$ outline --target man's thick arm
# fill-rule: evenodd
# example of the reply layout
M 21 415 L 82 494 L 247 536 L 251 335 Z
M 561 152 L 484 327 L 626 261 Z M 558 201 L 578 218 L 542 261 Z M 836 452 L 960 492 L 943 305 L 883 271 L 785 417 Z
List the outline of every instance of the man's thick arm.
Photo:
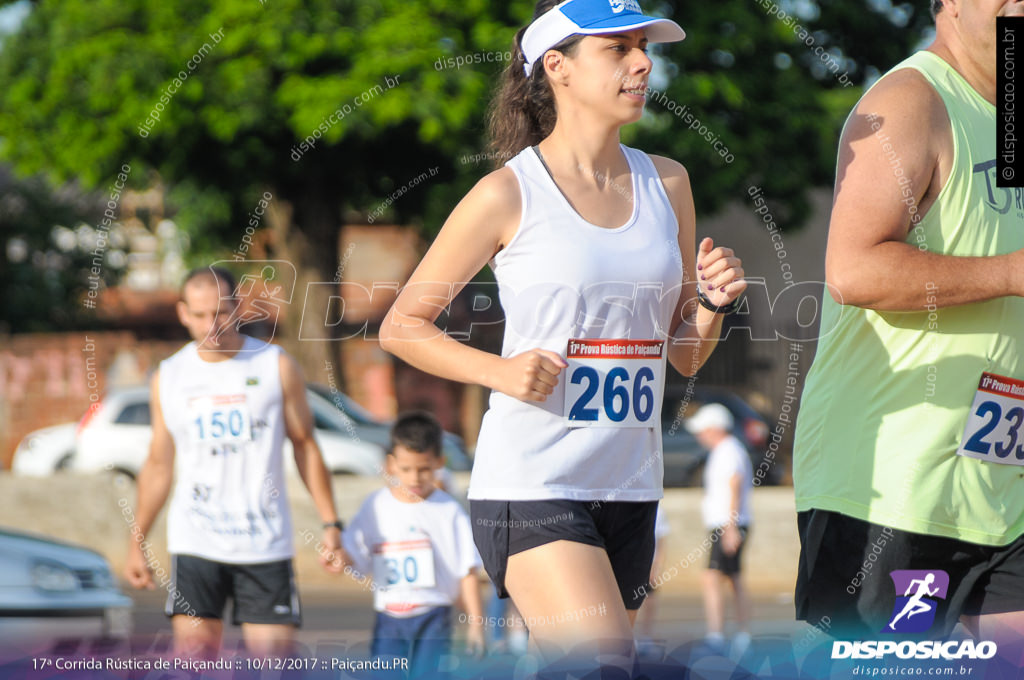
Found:
M 1024 250 L 991 257 L 962 257 L 939 254 L 919 248 L 912 231 L 934 203 L 952 165 L 952 136 L 949 119 L 939 94 L 915 71 L 906 68 L 888 76 L 861 99 L 845 127 L 840 145 L 837 177 L 826 256 L 826 278 L 831 295 L 839 303 L 883 311 L 920 311 L 930 302 L 942 307 L 973 303 L 1004 296 L 1024 294 Z

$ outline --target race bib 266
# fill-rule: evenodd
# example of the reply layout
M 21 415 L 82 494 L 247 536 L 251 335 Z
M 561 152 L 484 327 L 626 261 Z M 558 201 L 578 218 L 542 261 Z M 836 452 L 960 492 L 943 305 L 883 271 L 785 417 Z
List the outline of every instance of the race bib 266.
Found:
M 659 427 L 664 385 L 663 340 L 585 339 L 569 339 L 566 358 L 564 414 L 569 427 Z

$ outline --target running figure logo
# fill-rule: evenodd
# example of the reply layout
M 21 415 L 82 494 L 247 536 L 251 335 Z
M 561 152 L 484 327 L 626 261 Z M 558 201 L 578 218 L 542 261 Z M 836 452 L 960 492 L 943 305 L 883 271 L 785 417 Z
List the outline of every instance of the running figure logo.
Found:
M 235 289 L 230 296 L 221 300 L 228 302 L 233 302 L 235 306 L 231 315 L 216 334 L 213 339 L 219 342 L 220 335 L 229 328 L 234 327 L 237 331 L 256 330 L 252 334 L 269 340 L 274 337 L 279 320 L 284 313 L 287 305 L 291 303 L 297 280 L 297 272 L 290 262 L 278 260 L 267 260 L 263 261 L 249 261 L 250 271 L 240 278 Z M 219 261 L 210 266 L 226 266 L 231 261 Z M 243 328 L 253 324 L 261 324 L 250 329 Z
M 948 573 L 942 570 L 897 570 L 890 573 L 897 593 L 896 602 L 889 622 L 881 631 L 885 633 L 918 633 L 926 631 L 933 625 L 938 604 L 937 599 L 946 599 L 949 582 Z

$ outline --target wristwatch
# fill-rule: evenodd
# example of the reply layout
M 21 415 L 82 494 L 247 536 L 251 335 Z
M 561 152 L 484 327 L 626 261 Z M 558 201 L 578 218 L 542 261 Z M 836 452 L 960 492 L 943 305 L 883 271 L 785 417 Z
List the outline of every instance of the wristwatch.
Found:
M 344 531 L 344 522 L 340 520 L 335 520 L 335 521 L 323 523 L 322 528 L 325 529 L 332 528 L 336 528 L 340 531 Z
M 742 296 L 738 297 L 728 304 L 720 306 L 714 305 L 698 285 L 697 294 L 699 304 L 706 309 L 716 313 L 726 314 L 730 314 L 736 311 L 739 307 L 742 300 Z

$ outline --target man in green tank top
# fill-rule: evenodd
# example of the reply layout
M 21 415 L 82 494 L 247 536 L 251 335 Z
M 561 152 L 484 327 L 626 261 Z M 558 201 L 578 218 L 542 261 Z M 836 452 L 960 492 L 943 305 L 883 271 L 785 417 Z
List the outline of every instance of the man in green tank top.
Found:
M 996 16 L 1024 15 L 1024 5 L 1000 0 L 932 0 L 937 33 L 933 44 L 894 67 L 863 96 L 846 122 L 840 145 L 827 251 L 822 329 L 826 329 L 805 384 L 794 443 L 794 481 L 802 548 L 796 594 L 797 617 L 814 624 L 827 620 L 835 635 L 877 639 L 880 633 L 916 632 L 933 636 L 948 634 L 959 619 L 982 639 L 1021 640 L 1024 630 L 1024 297 L 1024 190 L 996 187 Z M 896 605 L 912 595 L 920 599 L 911 615 L 902 616 Z M 938 584 L 914 594 L 910 583 Z

